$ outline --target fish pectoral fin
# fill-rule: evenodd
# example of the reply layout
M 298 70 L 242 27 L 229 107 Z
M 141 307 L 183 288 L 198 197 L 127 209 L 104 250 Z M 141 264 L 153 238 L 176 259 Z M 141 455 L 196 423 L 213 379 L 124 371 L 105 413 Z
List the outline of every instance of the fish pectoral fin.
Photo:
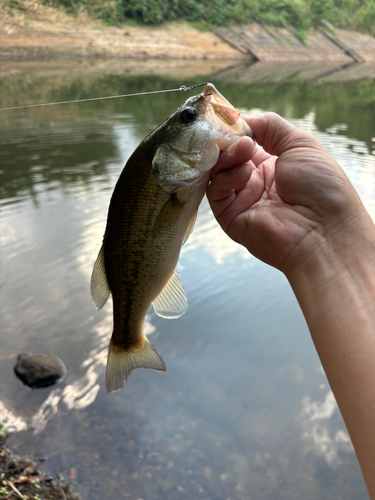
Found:
M 197 218 L 197 215 L 198 211 L 196 211 L 192 217 L 186 230 L 183 238 L 182 245 L 184 245 L 188 239 L 194 228 L 195 223 Z
M 171 278 L 157 298 L 152 303 L 156 314 L 164 318 L 171 319 L 179 318 L 181 316 L 185 313 L 188 307 L 188 303 L 186 294 L 178 278 L 178 274 L 175 270 Z
M 113 392 L 121 389 L 128 379 L 132 371 L 137 368 L 142 367 L 160 371 L 166 371 L 166 367 L 164 362 L 146 337 L 144 337 L 144 341 L 141 347 L 129 350 L 125 350 L 113 345 L 112 339 L 109 345 L 108 358 L 106 374 L 106 387 L 107 393 Z
M 108 283 L 106 275 L 104 260 L 104 243 L 102 245 L 95 263 L 92 274 L 91 279 L 90 288 L 91 286 L 91 295 L 95 305 L 97 309 L 101 309 L 107 301 L 111 292 Z
M 153 238 L 157 238 L 164 234 L 167 230 L 169 232 L 171 225 L 175 219 L 178 219 L 184 207 L 184 203 L 179 202 L 178 198 L 175 194 L 171 194 L 168 198 L 164 205 L 161 209 L 154 223 L 152 231 L 153 231 Z

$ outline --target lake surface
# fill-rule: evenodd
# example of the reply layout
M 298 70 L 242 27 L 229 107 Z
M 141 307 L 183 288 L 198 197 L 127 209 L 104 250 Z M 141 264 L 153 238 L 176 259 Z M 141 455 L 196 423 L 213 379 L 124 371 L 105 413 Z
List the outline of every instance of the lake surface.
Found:
M 1 241 L 0 312 L 0 420 L 14 432 L 9 444 L 16 453 L 48 458 L 44 469 L 70 479 L 84 500 L 104 499 L 301 500 L 360 500 L 368 498 L 355 454 L 296 301 L 284 276 L 251 256 L 245 249 L 230 241 L 215 221 L 204 199 L 194 231 L 182 251 L 178 267 L 190 303 L 187 313 L 178 320 L 163 320 L 150 309 L 144 328 L 167 366 L 167 373 L 136 369 L 122 391 L 107 395 L 104 382 L 107 348 L 112 329 L 112 302 L 96 312 L 89 293 L 90 274 L 101 244 L 111 192 L 126 161 L 140 141 L 193 91 L 5 112 L 0 113 L 0 237 Z M 369 79 L 350 82 L 304 81 L 296 75 L 279 83 L 266 80 L 250 87 L 222 80 L 219 75 L 210 79 L 235 106 L 246 112 L 274 111 L 316 136 L 343 167 L 371 214 L 375 218 L 375 82 Z M 9 76 L 1 81 L 1 107 L 177 87 L 206 81 L 207 75 L 184 79 L 128 74 L 93 74 L 68 70 L 52 77 L 41 70 L 26 77 Z M 64 381 L 54 387 L 30 391 L 13 374 L 17 353 L 24 351 L 59 355 L 69 370 Z

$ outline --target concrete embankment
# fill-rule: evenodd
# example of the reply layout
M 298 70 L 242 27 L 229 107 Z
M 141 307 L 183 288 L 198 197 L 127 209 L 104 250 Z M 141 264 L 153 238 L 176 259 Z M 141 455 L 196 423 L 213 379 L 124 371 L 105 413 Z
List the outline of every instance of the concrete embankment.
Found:
M 303 43 L 290 28 L 282 28 L 263 26 L 254 23 L 242 26 L 235 26 L 228 28 L 211 28 L 218 36 L 244 55 L 255 61 L 267 62 L 271 61 L 284 62 L 308 61 L 319 62 L 335 62 L 343 64 L 353 62 L 375 62 L 375 39 L 367 34 L 337 29 L 330 27 L 317 26 L 307 32 Z

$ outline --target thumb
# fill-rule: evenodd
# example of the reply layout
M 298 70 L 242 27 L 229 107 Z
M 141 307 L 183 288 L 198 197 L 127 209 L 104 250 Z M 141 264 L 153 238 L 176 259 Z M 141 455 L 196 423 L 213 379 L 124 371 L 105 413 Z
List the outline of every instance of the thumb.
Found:
M 257 141 L 267 153 L 277 156 L 275 167 L 275 175 L 276 191 L 283 201 L 293 205 L 315 206 L 318 211 L 324 213 L 342 211 L 350 199 L 359 198 L 343 170 L 314 137 L 293 125 L 275 113 L 268 112 L 263 115 L 256 117 L 243 117 L 254 132 Z
M 323 149 L 317 140 L 313 138 L 310 134 L 294 126 L 286 120 L 277 114 L 272 112 L 268 112 L 264 114 L 256 117 L 243 116 L 244 119 L 252 129 L 255 135 L 257 143 L 262 146 L 265 151 L 271 155 L 280 156 L 291 149 L 302 148 L 317 149 L 320 151 Z

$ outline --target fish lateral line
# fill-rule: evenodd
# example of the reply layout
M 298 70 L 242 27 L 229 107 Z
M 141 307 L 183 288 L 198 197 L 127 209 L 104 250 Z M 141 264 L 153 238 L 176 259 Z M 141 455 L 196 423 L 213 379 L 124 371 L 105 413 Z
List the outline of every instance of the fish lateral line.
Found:
M 57 105 L 73 103 L 77 103 L 93 101 L 100 100 L 120 98 L 154 94 L 171 92 L 182 91 L 188 91 L 207 84 L 207 82 L 196 84 L 197 85 L 187 86 L 183 85 L 178 88 L 144 92 L 127 94 L 89 98 L 75 100 L 44 103 L 16 106 L 14 107 L 0 108 L 0 112 L 5 111 L 38 107 Z

